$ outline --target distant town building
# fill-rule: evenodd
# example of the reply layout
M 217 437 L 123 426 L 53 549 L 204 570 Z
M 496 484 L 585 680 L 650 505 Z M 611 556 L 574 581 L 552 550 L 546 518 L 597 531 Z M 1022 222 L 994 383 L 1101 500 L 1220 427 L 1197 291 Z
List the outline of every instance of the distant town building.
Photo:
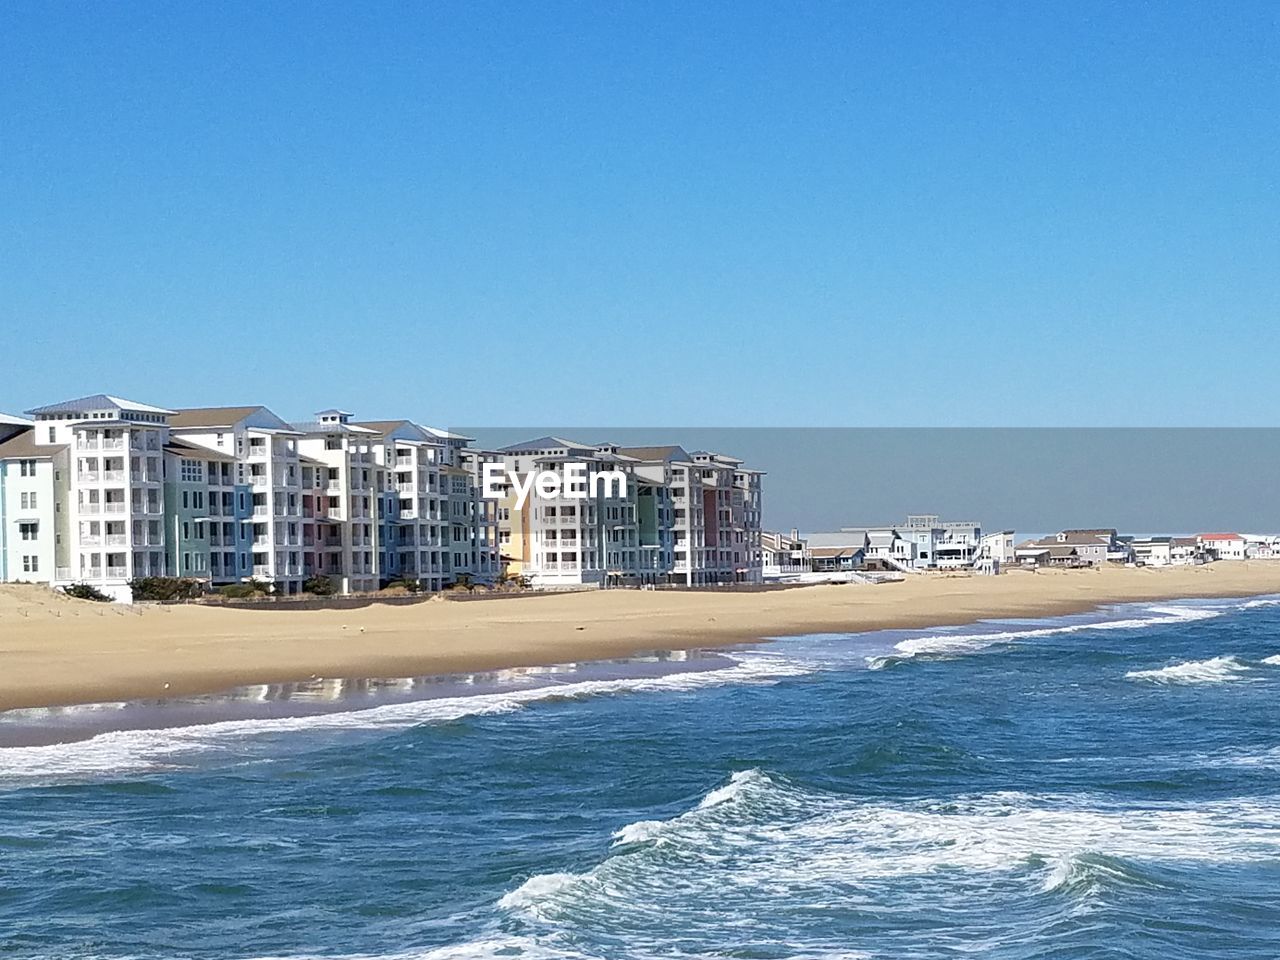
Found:
M 1015 548 L 1015 555 L 1019 563 L 1038 566 L 1046 565 L 1072 567 L 1099 566 L 1108 561 L 1117 562 L 1130 562 L 1134 553 L 1128 540 L 1119 536 L 1114 528 L 1093 529 L 1069 529 L 1045 538 L 1025 542 Z
M 1239 533 L 1230 532 L 1202 533 L 1197 536 L 1197 542 L 1207 555 L 1216 560 L 1243 560 L 1247 558 L 1247 539 Z
M 788 534 L 770 531 L 761 531 L 762 575 L 765 580 L 777 579 L 809 572 L 812 570 L 810 549 L 806 541 L 800 537 L 798 531 L 794 529 Z

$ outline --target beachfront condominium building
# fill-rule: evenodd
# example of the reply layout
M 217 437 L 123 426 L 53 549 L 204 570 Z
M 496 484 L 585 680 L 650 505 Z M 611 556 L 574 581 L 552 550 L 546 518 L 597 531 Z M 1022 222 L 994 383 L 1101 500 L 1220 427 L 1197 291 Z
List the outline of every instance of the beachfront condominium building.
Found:
M 462 578 L 475 583 L 492 583 L 500 577 L 502 568 L 499 546 L 499 502 L 482 496 L 484 464 L 502 464 L 502 457 L 494 452 L 467 447 L 471 439 L 434 428 L 426 428 L 446 443 L 451 502 L 465 502 L 465 523 L 451 518 L 451 532 L 466 539 L 469 548 L 464 555 L 453 557 L 455 582 L 462 582 Z M 461 554 L 455 545 L 452 553 Z
M 164 515 L 164 446 L 167 441 L 169 410 L 99 393 L 26 411 L 33 420 L 31 427 L 11 436 L 6 446 L 5 525 L 17 524 L 19 542 L 38 543 L 41 550 L 6 551 L 7 556 L 19 556 L 18 570 L 7 560 L 6 579 L 33 579 L 60 585 L 83 581 L 120 600 L 131 598 L 127 583 L 133 578 L 166 574 Z M 16 505 L 10 506 L 10 491 L 17 493 Z M 51 538 L 52 561 L 49 552 L 46 537 Z
M 496 505 L 501 557 L 509 574 L 527 579 L 535 587 L 549 589 L 605 585 L 635 579 L 640 570 L 638 521 L 635 501 L 634 460 L 593 445 L 547 436 L 507 446 L 495 452 L 508 476 Z M 567 464 L 583 464 L 584 477 L 566 481 L 559 497 L 553 498 L 530 494 L 523 504 L 509 477 L 549 472 L 564 475 Z M 597 482 L 597 476 L 616 470 L 628 479 L 622 484 Z
M 164 532 L 160 537 L 160 522 L 150 521 L 136 535 L 165 545 L 165 575 L 206 580 L 213 584 L 225 584 L 248 578 L 251 574 L 251 527 L 249 487 L 237 482 L 236 458 L 230 454 L 208 449 L 170 435 L 169 441 L 164 445 Z
M 281 593 L 299 593 L 305 578 L 303 566 L 303 490 L 299 447 L 300 433 L 265 406 L 191 408 L 177 411 L 170 418 L 171 437 L 211 454 L 205 467 L 218 482 L 210 487 L 204 531 L 209 539 L 209 566 L 206 575 L 215 583 L 227 583 L 250 579 L 273 583 Z M 193 456 L 178 457 L 178 482 L 184 476 L 182 460 L 194 461 Z M 197 468 L 194 462 L 186 464 L 185 476 L 196 476 Z M 182 510 L 180 494 L 175 506 Z
M 313 503 L 318 497 L 319 509 L 312 509 L 323 517 L 314 517 L 313 539 L 318 532 L 326 542 L 321 554 L 327 561 L 323 572 L 341 593 L 374 591 L 379 587 L 379 529 L 376 517 L 378 466 L 374 454 L 378 432 L 354 424 L 350 413 L 335 409 L 317 412 L 314 420 L 291 424 L 298 435 L 297 448 L 300 456 L 307 458 Z
M 22 418 L 0 414 L 0 582 L 51 582 L 55 572 L 55 542 L 60 535 L 55 510 L 55 464 L 60 477 L 65 474 L 65 459 L 56 448 L 34 444 L 34 422 Z
M 451 543 L 450 514 L 445 445 L 437 436 L 412 421 L 396 420 L 358 422 L 356 426 L 372 432 L 374 461 L 377 469 L 378 563 L 381 582 L 414 581 L 430 592 L 441 590 L 452 581 L 452 567 L 449 556 Z
M 691 454 L 694 466 L 690 474 L 700 474 L 700 489 L 702 497 L 703 582 L 710 584 L 737 583 L 760 583 L 763 578 L 763 555 L 760 542 L 761 522 L 761 471 L 744 467 L 742 460 L 718 453 L 698 451 Z
M 502 556 L 510 573 L 528 577 L 534 586 L 549 587 L 673 584 L 699 585 L 762 581 L 763 557 L 760 544 L 761 472 L 744 468 L 740 460 L 709 452 L 689 453 L 679 446 L 622 447 L 612 444 L 587 444 L 550 436 L 508 446 L 499 451 L 505 469 L 521 476 L 540 471 L 562 472 L 568 463 L 584 464 L 586 500 L 565 496 L 554 501 L 530 498 L 522 507 L 510 483 L 498 508 Z M 613 471 L 625 479 L 618 485 L 597 482 L 596 477 Z

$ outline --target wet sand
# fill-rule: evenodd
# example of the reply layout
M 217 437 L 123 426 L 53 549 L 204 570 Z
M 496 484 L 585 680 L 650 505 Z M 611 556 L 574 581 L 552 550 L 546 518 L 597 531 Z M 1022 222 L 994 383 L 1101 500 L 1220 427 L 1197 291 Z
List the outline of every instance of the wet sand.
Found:
M 1052 616 L 1087 611 L 1105 603 L 1280 593 L 1280 562 L 1250 561 L 1161 570 L 1126 568 L 1068 571 L 1012 571 L 998 577 L 924 575 L 879 585 L 826 585 L 757 593 L 616 590 L 467 602 L 429 602 L 400 606 L 375 604 L 350 610 L 228 609 L 202 605 L 125 607 L 72 600 L 38 587 L 0 586 L 0 709 L 186 696 L 252 685 L 286 683 L 330 677 L 416 677 L 626 657 L 645 651 L 714 647 L 787 635 L 963 624 L 987 618 Z

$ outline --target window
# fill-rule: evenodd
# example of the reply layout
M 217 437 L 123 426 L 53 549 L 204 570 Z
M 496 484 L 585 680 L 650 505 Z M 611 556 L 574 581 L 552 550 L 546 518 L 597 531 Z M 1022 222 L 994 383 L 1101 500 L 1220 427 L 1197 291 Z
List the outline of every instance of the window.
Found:
M 37 508 L 37 492 L 23 492 L 20 496 L 20 505 L 21 509 L 28 509 L 33 510 Z
M 38 556 L 32 555 L 23 555 L 23 571 L 26 573 L 39 573 Z
M 38 539 L 38 524 L 34 522 L 24 522 L 18 524 L 21 539 L 24 541 L 33 541 Z
M 56 442 L 56 428 L 52 426 L 48 428 L 48 442 L 51 444 Z

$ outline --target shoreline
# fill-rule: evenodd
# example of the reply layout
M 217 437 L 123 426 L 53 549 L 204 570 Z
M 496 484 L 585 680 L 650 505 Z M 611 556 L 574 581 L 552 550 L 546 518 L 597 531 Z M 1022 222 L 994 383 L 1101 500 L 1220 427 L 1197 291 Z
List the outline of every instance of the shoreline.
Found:
M 355 609 L 282 611 L 190 606 L 124 608 L 77 601 L 34 587 L 0 587 L 0 710 L 216 694 L 244 686 L 300 682 L 328 677 L 423 677 L 616 659 L 652 652 L 717 648 L 793 635 L 959 626 L 989 619 L 1038 618 L 1084 613 L 1112 603 L 1242 597 L 1280 593 L 1280 562 L 1244 561 L 1174 569 L 1121 569 L 1008 572 L 997 577 L 924 575 L 881 585 L 820 585 L 761 592 L 606 591 L 508 598 L 505 602 L 425 603 L 406 606 L 373 604 Z

